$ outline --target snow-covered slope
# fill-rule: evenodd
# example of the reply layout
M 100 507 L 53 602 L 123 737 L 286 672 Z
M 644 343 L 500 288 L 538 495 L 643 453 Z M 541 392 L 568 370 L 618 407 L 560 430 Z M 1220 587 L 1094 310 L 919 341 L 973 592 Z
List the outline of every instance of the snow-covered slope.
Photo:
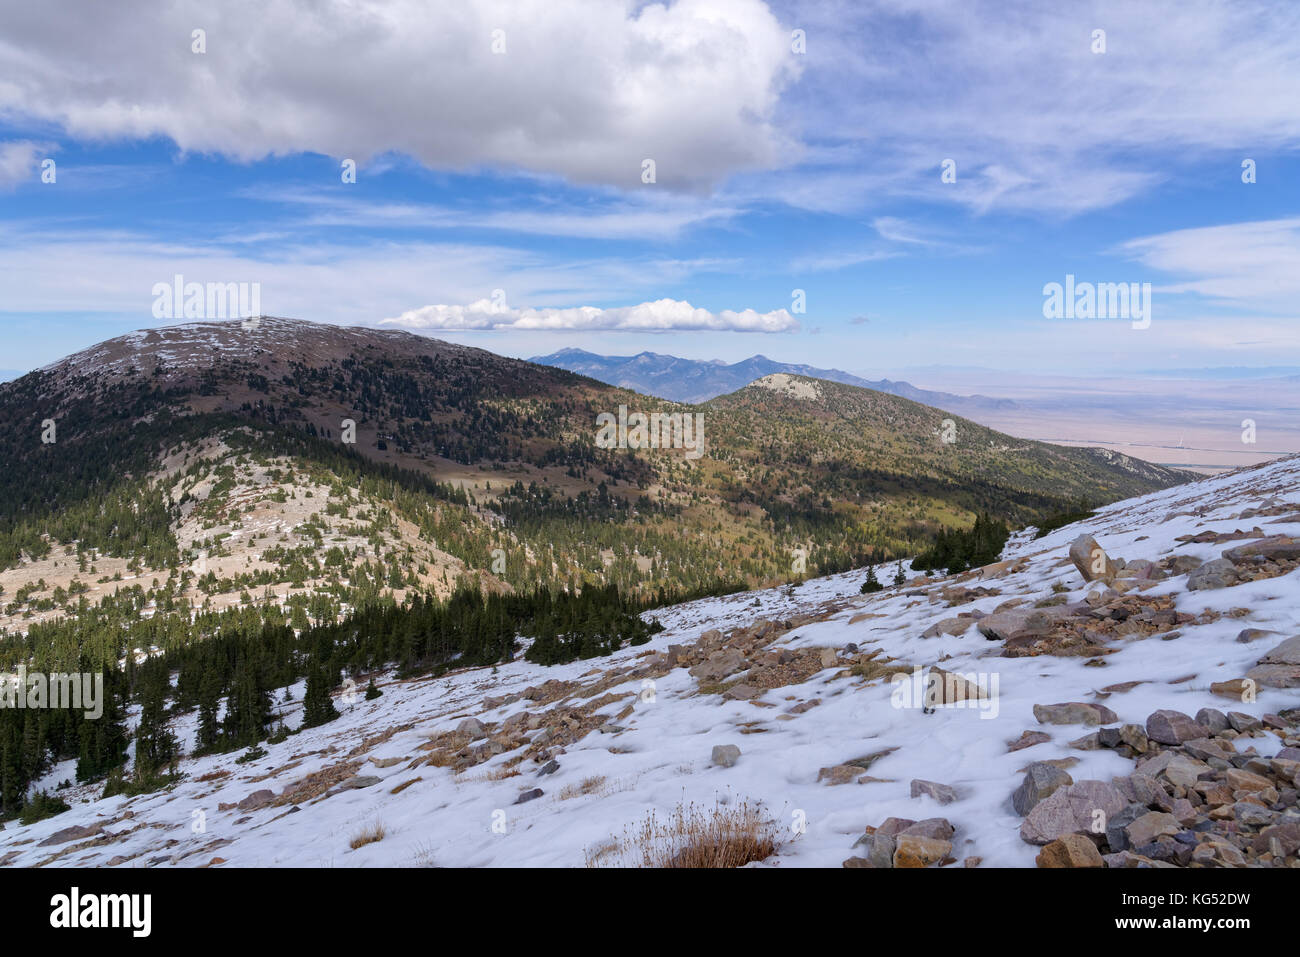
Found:
M 1059 761 L 1074 782 L 1126 779 L 1161 747 L 1097 746 L 1091 726 L 1039 722 L 1034 705 L 1099 704 L 1103 725 L 1153 730 L 1147 718 L 1162 708 L 1195 716 L 1203 707 L 1240 713 L 1214 746 L 1260 758 L 1210 762 L 1210 768 L 1265 767 L 1274 791 L 1239 786 L 1214 820 L 1249 838 L 1266 825 L 1299 821 L 1288 760 L 1267 761 L 1299 740 L 1300 687 L 1258 686 L 1258 700 L 1231 700 L 1210 685 L 1244 677 L 1274 647 L 1300 631 L 1300 575 L 1290 557 L 1238 561 L 1225 586 L 1191 590 L 1184 568 L 1236 547 L 1300 534 L 1300 458 L 1294 457 L 1108 506 L 1086 522 L 1037 538 L 1015 535 L 998 566 L 937 581 L 917 578 L 874 595 L 859 595 L 860 571 L 784 588 L 692 602 L 654 613 L 666 628 L 648 644 L 605 658 L 545 669 L 522 661 L 409 682 L 381 675 L 382 698 L 339 703 L 341 718 L 269 746 L 261 759 L 238 765 L 235 754 L 182 762 L 186 779 L 167 792 L 99 800 L 99 786 L 63 790 L 74 809 L 26 828 L 10 822 L 0 834 L 0 861 L 11 865 L 234 866 L 573 866 L 620 861 L 616 846 L 654 809 L 661 816 L 680 804 L 760 802 L 786 839 L 768 867 L 834 866 L 869 854 L 854 842 L 890 817 L 951 822 L 950 865 L 1033 866 L 1042 847 L 1025 839 L 1011 797 L 1032 762 Z M 888 673 L 936 665 L 982 684 L 989 695 L 977 707 L 939 707 L 927 714 Z M 1163 563 L 1167 571 L 1118 578 L 1116 590 L 1086 582 L 1067 556 L 1071 542 L 1086 531 L 1112 559 Z M 1205 842 L 1211 803 L 1186 800 L 1197 774 L 1180 786 L 1161 777 L 1180 829 Z M 715 765 L 711 750 L 730 743 L 741 751 L 733 767 Z M 351 849 L 351 838 L 377 823 L 384 838 Z M 301 685 L 285 708 L 289 727 L 297 724 Z M 174 730 L 191 743 L 195 717 L 178 718 Z M 1297 852 L 1283 841 L 1271 855 L 1294 865 Z M 37 786 L 50 787 L 73 774 L 63 765 Z M 1010 750 L 1026 731 L 1039 743 Z M 1134 863 L 1111 847 L 1109 864 Z M 1257 729 L 1241 716 L 1270 717 Z

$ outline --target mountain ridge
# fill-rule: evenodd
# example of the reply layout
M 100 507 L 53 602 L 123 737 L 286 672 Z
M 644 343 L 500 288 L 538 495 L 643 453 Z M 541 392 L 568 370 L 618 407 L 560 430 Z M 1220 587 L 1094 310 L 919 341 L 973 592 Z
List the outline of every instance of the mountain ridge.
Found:
M 548 355 L 531 357 L 529 361 L 583 374 L 607 383 L 676 401 L 698 403 L 735 391 L 762 377 L 776 373 L 784 373 L 828 380 L 898 395 L 951 411 L 977 412 L 981 410 L 1017 408 L 1015 401 L 978 395 L 964 396 L 918 388 L 906 382 L 885 379 L 872 381 L 837 369 L 822 369 L 804 364 L 779 362 L 760 354 L 730 364 L 722 360 L 692 360 L 670 355 L 644 351 L 633 356 L 604 356 L 573 347 L 568 347 Z

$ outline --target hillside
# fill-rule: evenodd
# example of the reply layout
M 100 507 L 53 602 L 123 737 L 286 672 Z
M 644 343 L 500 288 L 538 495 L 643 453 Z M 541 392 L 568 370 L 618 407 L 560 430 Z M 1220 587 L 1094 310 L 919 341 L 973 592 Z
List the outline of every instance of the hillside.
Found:
M 760 867 L 856 867 L 1300 867 L 1300 591 L 1300 458 L 1294 457 L 1105 506 L 1089 519 L 1034 539 L 1031 529 L 1015 535 L 998 563 L 946 579 L 915 576 L 876 595 L 860 595 L 860 570 L 786 587 L 685 603 L 653 613 L 666 628 L 644 644 L 602 658 L 543 668 L 517 654 L 496 666 L 459 668 L 433 679 L 377 670 L 335 696 L 340 718 L 298 731 L 311 687 L 296 681 L 274 708 L 290 733 L 238 761 L 233 753 L 190 758 L 197 729 L 193 711 L 168 717 L 182 749 L 178 780 L 164 791 L 100 798 L 103 784 L 57 786 L 72 775 L 71 761 L 51 768 L 39 783 L 67 799 L 71 809 L 33 824 L 8 823 L 0 836 L 0 863 L 12 865 L 148 867 L 335 866 L 624 866 L 681 861 L 697 823 L 722 815 L 765 840 Z M 354 689 L 372 676 L 381 695 L 367 699 Z
M 898 397 L 812 380 L 816 403 L 755 386 L 696 408 L 666 403 L 558 370 L 402 332 L 328 326 L 265 316 L 258 320 L 190 324 L 146 331 L 110 340 L 0 387 L 0 448 L 9 466 L 0 482 L 0 630 L 65 615 L 82 595 L 94 602 L 127 582 L 142 586 L 146 604 L 172 603 L 191 577 L 210 608 L 239 607 L 251 596 L 302 603 L 327 590 L 336 612 L 381 592 L 403 598 L 409 588 L 446 597 L 463 578 L 498 591 L 605 581 L 646 598 L 713 591 L 723 584 L 760 585 L 914 553 L 941 527 L 968 525 L 982 508 L 1017 524 L 1183 481 L 1187 476 L 1095 450 L 1072 450 L 1017 440 L 954 417 L 954 442 L 941 441 L 945 413 Z M 706 439 L 702 450 L 597 447 L 597 416 L 629 410 L 702 415 Z

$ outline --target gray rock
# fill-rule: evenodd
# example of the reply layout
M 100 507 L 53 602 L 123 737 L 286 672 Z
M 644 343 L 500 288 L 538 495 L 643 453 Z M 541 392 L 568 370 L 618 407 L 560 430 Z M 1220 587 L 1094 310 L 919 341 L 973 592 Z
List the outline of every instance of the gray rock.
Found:
M 1041 723 L 1061 725 L 1070 724 L 1082 724 L 1088 726 L 1096 726 L 1100 724 L 1109 724 L 1118 721 L 1117 715 L 1110 709 L 1100 704 L 1080 702 L 1069 702 L 1056 704 L 1044 705 L 1034 704 L 1033 711 L 1035 718 Z
M 1300 666 L 1281 664 L 1265 664 L 1255 666 L 1247 671 L 1246 676 L 1258 685 L 1262 686 L 1286 689 L 1300 687 Z
M 237 803 L 237 809 L 244 811 L 260 808 L 272 802 L 275 796 L 272 790 L 266 789 L 261 789 L 251 793 Z
M 538 772 L 538 776 L 543 776 L 551 774 L 558 770 L 560 766 L 557 760 L 552 759 L 545 764 Z
M 929 818 L 910 825 L 899 832 L 900 835 L 919 836 L 939 840 L 950 840 L 955 832 L 955 827 L 945 818 Z
M 1250 732 L 1262 729 L 1263 725 L 1261 720 L 1251 715 L 1240 712 L 1234 711 L 1228 713 L 1227 717 L 1233 729 L 1240 733 Z
M 1300 543 L 1288 536 L 1270 536 L 1270 537 L 1231 548 L 1223 552 L 1224 559 L 1237 563 L 1253 560 L 1294 560 L 1300 558 Z
M 525 803 L 534 800 L 543 796 L 544 792 L 538 787 L 522 792 L 514 803 L 519 804 Z
M 1217 734 L 1225 730 L 1230 726 L 1226 715 L 1217 709 L 1203 708 L 1196 713 L 1195 721 L 1206 728 L 1212 733 Z
M 1067 786 L 1073 783 L 1071 776 L 1063 770 L 1052 765 L 1042 762 L 1036 762 L 1027 767 L 1024 779 L 1012 796 L 1013 807 L 1022 817 L 1028 815 L 1035 806 L 1062 786 Z
M 465 733 L 469 734 L 472 740 L 482 737 L 486 734 L 486 727 L 476 718 L 470 717 L 463 720 L 457 727 L 456 731 L 459 733 Z
M 381 777 L 370 775 L 355 775 L 339 784 L 334 790 L 339 791 L 361 789 L 373 786 L 381 782 Z
M 712 750 L 712 761 L 714 765 L 729 768 L 734 766 L 738 760 L 741 754 L 739 747 L 733 744 L 714 746 Z
M 1255 628 L 1244 628 L 1236 637 L 1236 642 L 1246 644 L 1280 633 L 1278 632 Z
M 1189 574 L 1186 586 L 1188 590 L 1206 590 L 1224 588 L 1236 583 L 1237 579 L 1234 564 L 1229 560 L 1221 558 L 1213 560 L 1202 565 Z
M 1285 640 L 1268 652 L 1258 660 L 1258 664 L 1275 664 L 1300 665 L 1300 635 L 1296 635 Z
M 1028 843 L 1044 845 L 1069 832 L 1092 833 L 1095 823 L 1103 824 L 1113 815 L 1118 813 L 1129 803 L 1118 789 L 1111 784 L 1094 780 L 1085 780 L 1059 788 L 1033 808 L 1021 825 L 1020 837 Z
M 1184 741 L 1205 737 L 1207 729 L 1197 723 L 1189 716 L 1181 712 L 1167 709 L 1163 709 L 1152 713 L 1146 720 L 1146 732 L 1149 739 L 1164 744 L 1180 744 Z
M 1149 812 L 1146 805 L 1139 803 L 1132 803 L 1123 808 L 1120 812 L 1110 817 L 1106 823 L 1106 837 L 1108 846 L 1112 852 L 1118 852 L 1130 849 L 1131 845 L 1126 828 L 1136 820 Z
M 910 792 L 912 799 L 925 795 L 932 798 L 941 804 L 948 804 L 958 800 L 959 796 L 957 791 L 952 786 L 936 782 L 915 779 L 910 782 Z

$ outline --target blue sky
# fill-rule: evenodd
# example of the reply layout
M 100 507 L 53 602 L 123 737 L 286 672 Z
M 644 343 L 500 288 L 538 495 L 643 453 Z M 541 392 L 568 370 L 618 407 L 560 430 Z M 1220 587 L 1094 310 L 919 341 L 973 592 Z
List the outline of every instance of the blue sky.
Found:
M 178 321 L 153 317 L 153 286 L 180 273 L 189 281 L 259 283 L 262 311 L 326 322 L 394 326 L 522 357 L 574 346 L 605 353 L 661 352 L 734 361 L 754 353 L 879 376 L 935 364 L 1076 374 L 1229 366 L 1300 366 L 1300 108 L 1300 9 L 1293 3 L 1032 4 L 933 2 L 765 4 L 756 0 L 680 0 L 676 3 L 420 4 L 179 3 L 129 21 L 108 10 L 54 2 L 37 12 L 6 0 L 0 51 L 0 322 L 8 333 L 0 368 L 29 369 L 128 330 Z M 1151 283 L 1152 325 L 1135 330 L 1126 319 L 1046 320 L 1043 287 L 1069 274 L 1081 281 Z M 356 183 L 342 182 L 341 162 L 356 159 Z M 55 160 L 55 183 L 41 182 L 43 160 Z M 1255 161 L 1257 182 L 1242 182 L 1244 159 Z M 941 181 L 943 160 L 955 161 L 956 182 Z M 656 161 L 656 182 L 642 182 L 645 158 Z

